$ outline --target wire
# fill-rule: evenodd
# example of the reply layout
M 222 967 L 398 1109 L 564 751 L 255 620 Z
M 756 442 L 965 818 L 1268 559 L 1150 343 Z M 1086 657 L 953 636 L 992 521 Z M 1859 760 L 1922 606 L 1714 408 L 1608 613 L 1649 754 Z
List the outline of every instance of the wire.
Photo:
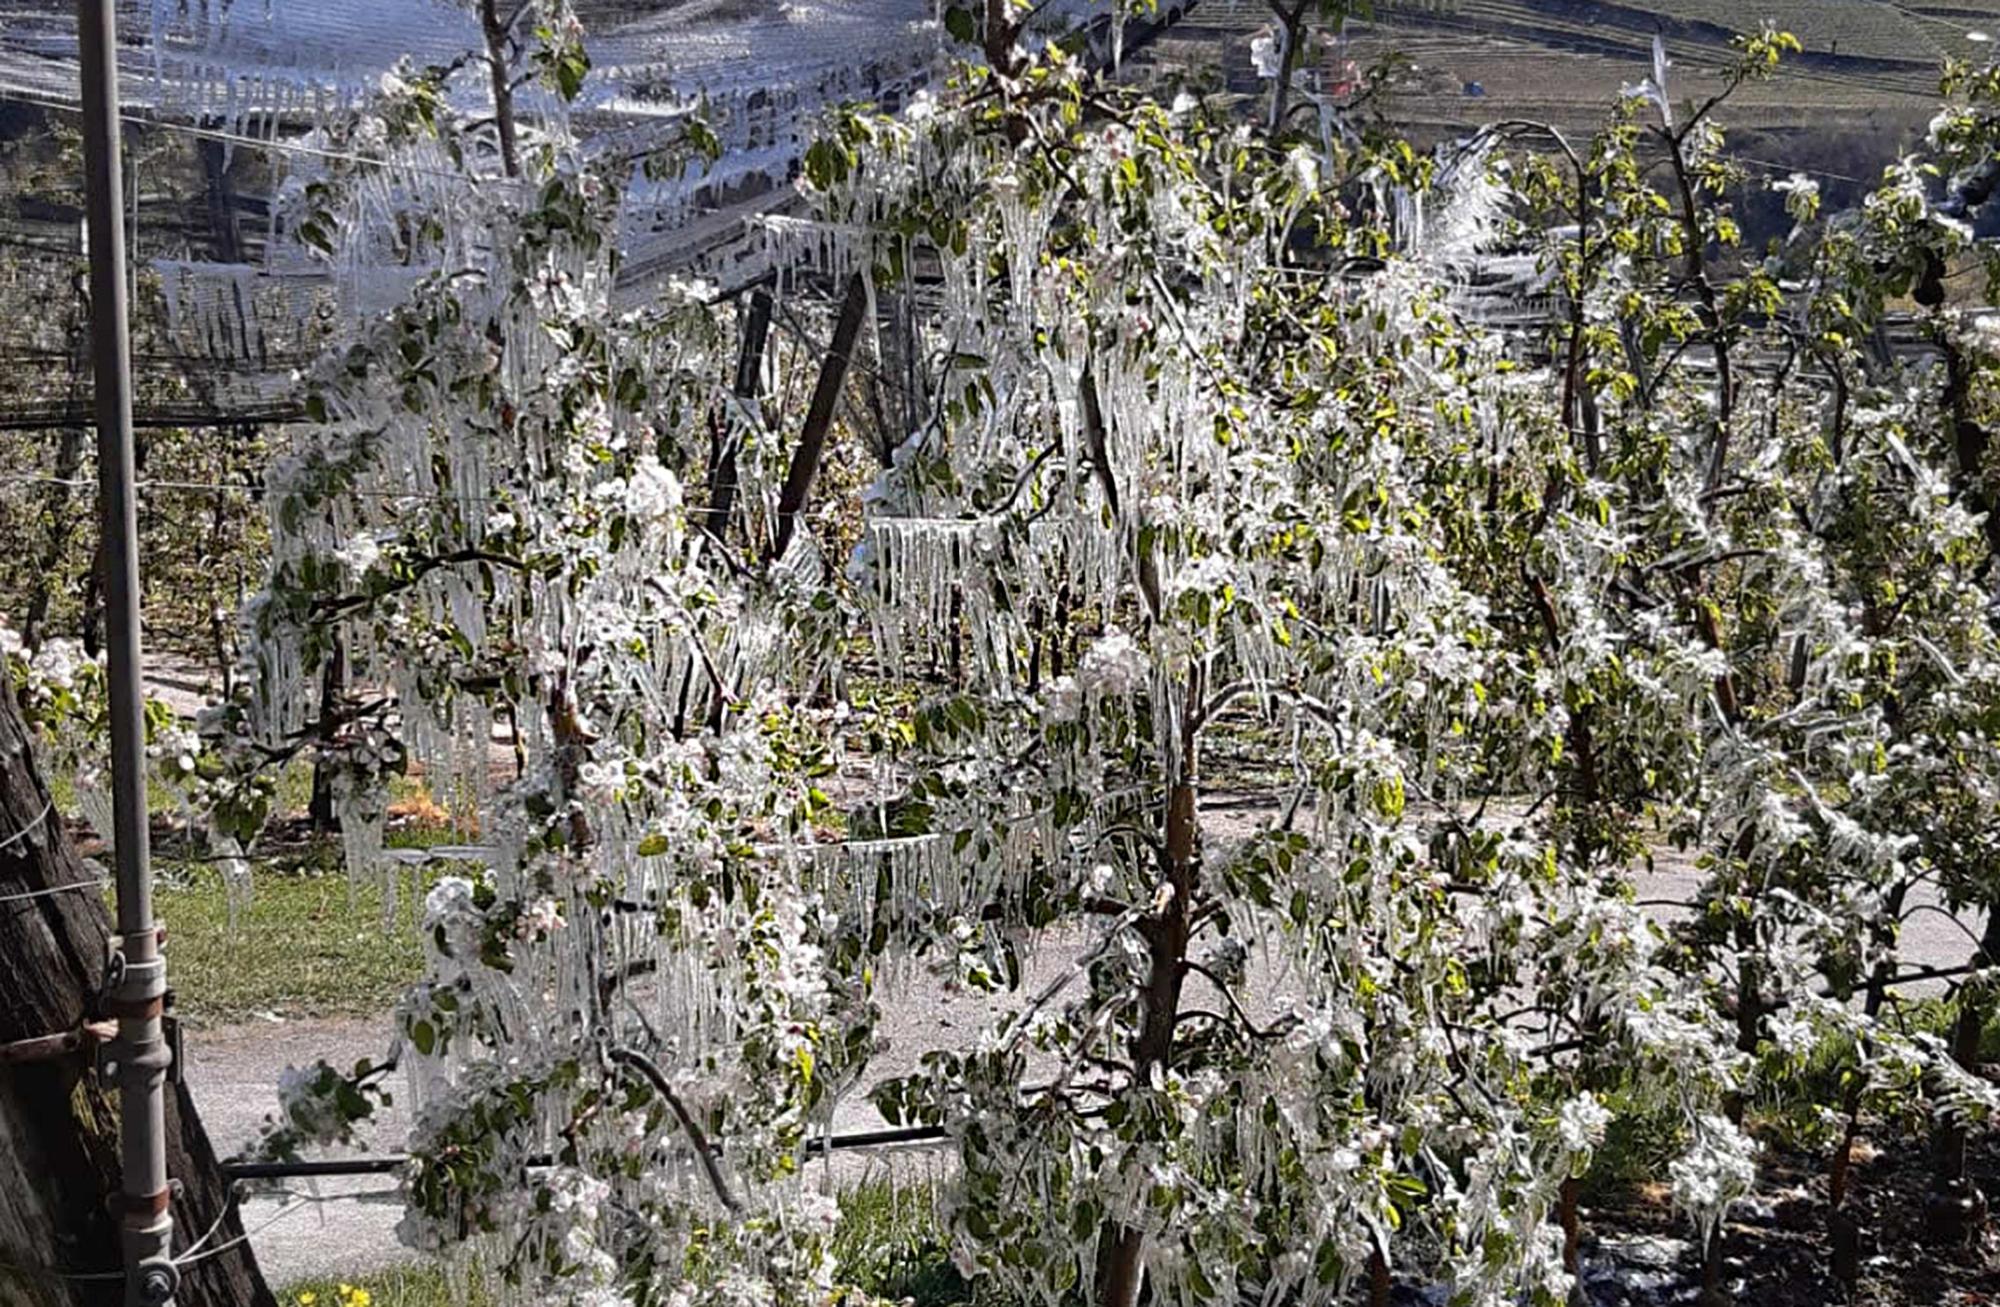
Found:
M 295 1201 L 288 1202 L 266 1221 L 223 1243 L 201 1252 L 176 1258 L 174 1264 L 179 1267 L 195 1264 L 229 1252 L 267 1230 L 281 1220 L 316 1203 L 339 1200 L 344 1195 L 328 1195 L 316 1196 L 292 1195 Z
M 68 1272 L 48 1267 L 39 1267 L 4 1261 L 0 1261 L 0 1270 L 26 1276 L 36 1276 L 65 1281 L 99 1282 L 120 1281 L 126 1278 L 125 1271 L 87 1272 Z
M 199 1251 L 220 1229 L 231 1213 L 237 1207 L 237 1203 L 233 1193 L 226 1196 L 214 1221 L 206 1232 L 183 1251 L 179 1260 L 187 1258 Z
M 54 810 L 54 801 L 50 800 L 39 815 L 16 832 L 0 842 L 0 850 L 5 850 L 28 836 L 45 823 Z
M 103 889 L 108 887 L 113 883 L 109 878 L 86 881 L 81 881 L 34 891 L 0 897 L 0 905 L 37 899 L 75 890 L 88 888 Z
M 241 1212 L 241 1200 L 232 1192 L 207 1231 L 173 1260 L 177 1267 L 187 1266 L 228 1251 L 267 1229 L 285 1216 L 305 1205 L 347 1200 L 368 1200 L 401 1193 L 399 1188 L 354 1191 L 332 1194 L 314 1194 L 288 1189 L 277 1190 L 284 1200 L 280 1210 L 258 1227 L 204 1252 L 203 1247 L 219 1231 L 230 1216 Z
M 232 1180 L 345 1177 L 389 1174 L 408 1164 L 411 1159 L 407 1153 L 349 1158 L 291 1162 L 220 1163 L 221 1174 Z M 911 1126 L 829 1135 L 813 1135 L 804 1140 L 803 1153 L 812 1158 L 829 1152 L 860 1151 L 884 1148 L 943 1144 L 951 1138 L 948 1128 L 941 1126 Z M 555 1165 L 554 1158 L 543 1153 L 526 1158 L 523 1164 L 531 1169 Z M 324 1195 L 323 1202 L 392 1191 L 381 1190 L 352 1195 Z
M 1762 168 L 1772 172 L 1803 175 L 1865 186 L 1878 184 L 1856 176 L 1799 165 L 1791 165 L 1730 152 L 1724 150 L 1721 157 L 1727 161 L 1736 162 Z
M 454 181 L 474 189 L 491 184 L 503 184 L 519 188 L 522 184 L 516 180 L 318 147 L 273 137 L 260 137 L 182 122 L 160 116 L 120 109 L 119 121 L 195 138 L 338 162 L 370 166 L 401 173 L 433 176 Z M 0 90 L 0 101 L 10 101 L 73 114 L 82 114 L 82 107 L 54 97 L 39 96 L 16 89 Z M 630 157 L 635 161 L 659 150 L 641 150 Z
M 337 1159 L 305 1160 L 293 1162 L 223 1162 L 219 1164 L 220 1172 L 230 1181 L 299 1178 L 352 1177 L 391 1174 L 405 1165 L 409 1160 L 406 1155 Z
M 347 487 L 327 497 L 329 501 L 345 497 L 373 498 L 390 501 L 431 501 L 454 504 L 515 502 L 491 495 L 438 492 L 375 490 Z M 160 479 L 135 482 L 137 491 L 176 490 L 195 492 L 242 493 L 256 498 L 267 494 L 271 488 L 263 484 L 206 482 Z M 0 486 L 29 484 L 67 487 L 72 489 L 97 490 L 98 482 L 91 478 L 61 478 L 49 475 L 29 474 L 12 477 L 0 477 Z M 751 505 L 737 505 L 729 510 L 732 516 L 743 518 L 755 517 L 757 510 Z
M 135 483 L 135 488 L 140 490 L 167 489 L 236 492 L 262 495 L 266 487 L 251 483 L 227 483 L 161 480 L 145 480 Z M 64 478 L 45 475 L 31 474 L 13 478 L 13 482 L 65 487 L 73 489 L 98 489 L 98 483 L 94 478 Z M 372 492 L 343 490 L 343 494 Z M 399 497 L 429 497 L 412 495 Z
M 477 503 L 500 502 L 497 496 L 410 491 L 371 490 L 350 487 L 341 489 L 333 498 L 351 496 L 399 501 L 423 500 L 450 503 Z M 260 497 L 270 491 L 268 486 L 251 483 L 226 483 L 159 479 L 136 482 L 135 490 L 176 490 L 194 492 L 239 493 Z M 99 484 L 92 478 L 63 478 L 41 475 L 26 475 L 9 479 L 12 483 L 61 486 L 73 489 L 96 490 Z

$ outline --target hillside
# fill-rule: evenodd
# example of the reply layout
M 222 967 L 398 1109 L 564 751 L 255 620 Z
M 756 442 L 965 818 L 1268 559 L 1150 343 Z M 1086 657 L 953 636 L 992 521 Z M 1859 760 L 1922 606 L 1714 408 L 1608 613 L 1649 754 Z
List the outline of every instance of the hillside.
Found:
M 1926 125 L 1935 110 L 1937 70 L 1947 56 L 1977 58 L 1993 47 L 1977 37 L 2000 32 L 2000 0 L 1655 0 L 1379 0 L 1374 21 L 1353 23 L 1343 45 L 1321 62 L 1320 75 L 1335 78 L 1397 53 L 1416 64 L 1409 84 L 1386 109 L 1391 118 L 1421 136 L 1446 135 L 1499 118 L 1532 118 L 1580 132 L 1599 122 L 1622 88 L 1648 75 L 1654 34 L 1664 35 L 1676 65 L 1675 98 L 1701 98 L 1716 89 L 1732 38 L 1768 23 L 1798 35 L 1805 48 L 1771 84 L 1745 88 L 1726 114 L 1742 151 L 1776 166 L 1818 171 L 1837 187 L 1847 178 L 1868 180 Z M 1205 0 L 1148 54 L 1155 73 L 1221 80 L 1246 95 L 1260 90 L 1249 56 L 1250 40 L 1272 22 L 1262 0 Z

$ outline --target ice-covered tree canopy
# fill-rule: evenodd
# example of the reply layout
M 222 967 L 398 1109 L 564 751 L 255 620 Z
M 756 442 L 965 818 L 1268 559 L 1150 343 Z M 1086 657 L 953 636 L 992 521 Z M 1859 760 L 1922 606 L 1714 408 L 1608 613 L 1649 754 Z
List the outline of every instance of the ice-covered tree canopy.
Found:
M 448 90 L 453 71 L 407 72 L 339 129 L 350 159 L 298 196 L 299 232 L 359 294 L 398 293 L 303 381 L 310 419 L 268 476 L 274 543 L 267 585 L 244 613 L 255 664 L 245 699 L 213 715 L 201 780 L 229 839 L 254 836 L 268 763 L 313 748 L 331 762 L 350 865 L 379 873 L 387 779 L 415 765 L 477 823 L 490 865 L 432 889 L 421 913 L 430 970 L 399 1007 L 400 1049 L 421 1098 L 405 1182 L 407 1241 L 430 1252 L 469 1244 L 529 1301 L 827 1303 L 841 1292 L 829 1212 L 802 1165 L 837 1101 L 864 1086 L 889 1120 L 938 1126 L 955 1156 L 948 1213 L 961 1266 L 1035 1303 L 1331 1302 L 1399 1275 L 1444 1284 L 1453 1302 L 1561 1301 L 1576 1274 L 1576 1182 L 1615 1119 L 1646 1119 L 1674 1138 L 1673 1194 L 1705 1232 L 1756 1177 L 1746 1105 L 1792 1094 L 1814 1049 L 1845 1060 L 1847 1085 L 1805 1114 L 1832 1137 L 1875 1097 L 1983 1112 L 1994 1096 L 1951 1049 L 1880 1022 L 1905 895 L 1933 882 L 1959 903 L 1990 902 L 1996 691 L 1991 562 L 1993 335 L 1931 292 L 1974 262 L 1962 214 L 1990 192 L 1996 74 L 1956 69 L 1930 143 L 1853 214 L 1822 216 L 1808 185 L 1788 184 L 1796 231 L 1761 260 L 1742 253 L 1714 103 L 1689 114 L 1655 85 L 1583 144 L 1517 123 L 1425 157 L 1359 119 L 1326 131 L 1258 130 L 1220 98 L 1147 99 L 1094 72 L 1058 42 L 1027 51 L 1000 7 L 946 23 L 986 52 L 892 113 L 864 105 L 829 114 L 798 179 L 806 216 L 769 225 L 770 248 L 844 288 L 921 382 L 888 449 L 842 460 L 861 419 L 788 402 L 794 379 L 740 344 L 770 302 L 676 281 L 635 307 L 619 296 L 621 191 L 635 175 L 585 156 L 551 118 L 510 156 Z M 1038 944 L 1060 937 L 1078 959 L 976 1036 L 886 1083 L 868 1070 L 883 995 L 923 979 L 1015 990 Z M 1464 293 L 1484 257 L 1528 247 L 1559 309 L 1544 337 L 1481 327 Z M 324 1068 L 290 1077 L 277 1149 L 345 1139 L 382 1078 Z M 1666 842 L 1695 852 L 1705 884 L 1693 923 L 1670 929 L 1634 901 L 1633 869 Z M 1230 824 L 1204 806 L 1216 739 L 1257 753 L 1265 794 Z M 578 94 L 579 34 L 552 21 L 526 63 L 559 101 Z M 1897 296 L 1913 295 L 1931 348 L 1884 360 L 1865 342 Z M 804 275 L 769 286 L 780 314 L 821 318 Z M 1747 41 L 1738 77 L 1766 75 L 1788 41 Z

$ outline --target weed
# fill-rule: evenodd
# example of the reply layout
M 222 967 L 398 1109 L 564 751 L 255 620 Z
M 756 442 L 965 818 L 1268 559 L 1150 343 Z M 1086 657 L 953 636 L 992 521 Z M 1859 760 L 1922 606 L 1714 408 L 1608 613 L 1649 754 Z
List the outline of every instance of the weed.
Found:
M 314 1280 L 291 1285 L 277 1295 L 282 1307 L 490 1307 L 492 1300 L 476 1275 L 467 1275 L 460 1284 L 445 1269 L 429 1266 L 407 1266 L 345 1280 Z

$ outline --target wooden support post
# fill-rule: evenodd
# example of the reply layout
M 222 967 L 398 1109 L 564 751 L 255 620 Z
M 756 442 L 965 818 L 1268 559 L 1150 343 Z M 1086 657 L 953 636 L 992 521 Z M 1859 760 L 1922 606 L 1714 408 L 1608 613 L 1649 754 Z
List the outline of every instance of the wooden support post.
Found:
M 800 516 L 804 513 L 810 490 L 822 461 L 827 436 L 848 372 L 856 342 L 867 311 L 869 292 L 865 271 L 851 275 L 828 353 L 824 360 L 781 494 L 774 539 L 768 558 L 773 562 L 783 557 L 791 542 Z

